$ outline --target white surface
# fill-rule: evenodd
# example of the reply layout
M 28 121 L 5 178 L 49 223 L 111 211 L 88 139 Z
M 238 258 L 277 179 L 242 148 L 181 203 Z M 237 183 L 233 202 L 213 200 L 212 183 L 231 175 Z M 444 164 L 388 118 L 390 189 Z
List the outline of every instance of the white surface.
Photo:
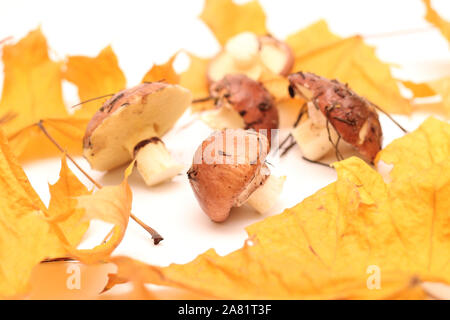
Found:
M 40 24 L 55 55 L 61 57 L 71 54 L 96 55 L 102 48 L 111 43 L 127 76 L 129 85 L 137 84 L 154 62 L 161 63 L 181 47 L 203 56 L 209 56 L 217 52 L 219 46 L 208 29 L 197 17 L 202 8 L 202 1 L 80 1 L 0 1 L 0 39 L 10 36 L 18 39 Z M 394 71 L 397 76 L 419 80 L 436 78 L 450 73 L 450 55 L 447 41 L 423 19 L 424 8 L 420 0 L 336 1 L 261 1 L 268 17 L 268 28 L 275 35 L 282 38 L 320 18 L 326 18 L 334 32 L 344 36 L 359 33 L 366 35 L 409 29 L 430 28 L 425 32 L 393 37 L 371 37 L 368 42 L 377 47 L 377 53 L 383 60 L 399 66 Z M 166 238 L 160 245 L 154 246 L 146 233 L 131 220 L 125 238 L 114 254 L 127 254 L 150 263 L 162 265 L 187 262 L 211 247 L 224 254 L 241 247 L 246 237 L 244 227 L 264 218 L 246 207 L 236 210 L 227 222 L 220 224 L 213 223 L 203 214 L 194 197 L 185 175 L 177 176 L 174 181 L 151 189 L 146 188 L 136 172 L 129 181 L 134 192 L 133 212 L 145 222 L 158 230 Z M 336 176 L 333 170 L 301 161 L 300 152 L 297 147 L 276 165 L 275 171 L 288 176 L 279 205 L 270 214 L 280 213 L 283 208 L 291 207 L 327 184 L 335 180 Z M 187 171 L 195 148 L 209 133 L 209 129 L 199 122 L 183 130 L 174 129 L 165 139 L 175 156 L 185 162 Z M 59 170 L 59 159 L 48 159 L 28 164 L 24 166 L 32 184 L 46 203 L 49 199 L 48 184 L 57 181 Z M 116 170 L 106 174 L 91 172 L 103 184 L 119 184 L 122 178 L 122 170 Z M 401 131 L 382 116 L 382 122 L 386 144 L 401 135 Z M 417 114 L 412 117 L 396 117 L 407 129 L 414 130 L 427 116 L 422 114 Z M 442 15 L 450 20 L 450 0 L 440 0 L 432 2 Z M 77 102 L 73 89 L 66 85 L 68 106 Z M 81 158 L 79 163 L 88 170 L 89 165 Z M 74 169 L 75 173 L 87 184 L 87 180 Z M 183 120 L 187 122 L 191 119 L 187 114 Z M 95 237 L 102 240 L 103 234 Z

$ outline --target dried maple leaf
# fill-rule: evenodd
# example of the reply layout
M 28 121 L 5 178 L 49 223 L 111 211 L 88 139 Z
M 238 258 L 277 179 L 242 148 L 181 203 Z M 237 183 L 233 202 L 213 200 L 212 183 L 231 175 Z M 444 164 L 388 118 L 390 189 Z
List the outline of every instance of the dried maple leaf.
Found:
M 59 237 L 71 256 L 85 263 L 95 263 L 107 259 L 122 240 L 125 234 L 131 212 L 132 196 L 131 190 L 128 184 L 128 176 L 132 173 L 133 162 L 126 171 L 124 180 L 119 186 L 107 186 L 100 189 L 92 194 L 80 196 L 76 198 L 77 202 L 75 209 L 82 210 L 82 221 L 89 221 L 95 219 L 110 223 L 114 225 L 110 232 L 106 237 L 102 243 L 91 249 L 77 249 L 70 241 L 66 234 L 62 232 L 57 233 Z M 54 224 L 54 221 L 49 222 Z
M 48 50 L 46 40 L 39 28 L 29 33 L 27 36 L 14 45 L 7 45 L 3 46 L 4 81 L 2 93 L 2 98 L 0 102 L 0 110 L 6 112 L 11 112 L 17 115 L 14 119 L 3 125 L 3 128 L 8 135 L 13 133 L 22 128 L 31 125 L 41 119 L 51 117 L 60 117 L 68 115 L 62 98 L 61 81 L 62 77 L 61 68 L 61 63 L 52 61 L 48 55 Z M 38 108 L 39 104 L 46 107 Z
M 206 0 L 205 5 L 200 17 L 209 27 L 217 38 L 221 45 L 224 45 L 229 38 L 244 31 L 248 31 L 260 35 L 267 34 L 266 23 L 266 16 L 258 1 L 254 0 L 244 4 L 236 4 L 231 0 Z
M 110 45 L 101 51 L 96 57 L 74 56 L 69 57 L 66 66 L 66 70 L 63 77 L 77 86 L 80 101 L 84 101 L 101 96 L 115 93 L 125 88 L 126 84 L 125 76 L 119 66 L 117 58 L 111 47 Z M 85 116 L 90 117 L 99 109 L 102 104 L 102 100 L 97 100 L 83 104 L 83 108 L 76 111 L 76 116 L 83 117 Z
M 3 48 L 4 76 L 4 81 L 0 106 L 0 113 L 13 113 L 15 117 L 9 121 L 1 125 L 8 136 L 16 135 L 21 130 L 29 127 L 41 119 L 52 117 L 56 118 L 67 116 L 67 112 L 63 102 L 61 86 L 62 75 L 61 70 L 61 63 L 55 62 L 49 58 L 47 44 L 45 38 L 39 29 L 31 32 L 27 36 L 14 45 L 5 45 Z M 17 150 L 14 146 L 15 141 L 13 141 L 13 148 L 16 154 L 17 154 L 31 146 L 26 140 L 22 140 L 17 144 L 21 145 L 21 150 Z
M 448 77 L 428 82 L 429 87 L 442 97 L 442 105 L 448 117 L 450 117 L 450 76 L 448 76 Z
M 27 288 L 28 281 L 32 268 L 43 259 L 65 256 L 68 252 L 47 220 L 50 216 L 45 206 L 30 185 L 25 174 L 12 153 L 4 135 L 0 130 L 0 186 L 0 231 L 0 296 L 10 296 L 24 293 Z M 61 225 L 61 232 L 67 232 L 67 237 L 75 244 L 81 239 L 82 229 L 73 224 L 73 230 L 66 221 L 61 220 L 57 222 Z M 67 190 L 62 190 L 59 183 L 52 188 L 52 194 L 70 196 Z M 60 205 L 53 203 L 53 207 Z
M 416 110 L 425 110 L 432 111 L 446 115 L 448 117 L 450 117 L 450 76 L 444 78 L 428 82 L 429 83 L 416 83 L 408 81 L 404 81 L 403 84 L 409 89 L 413 92 L 415 97 L 427 97 L 436 95 L 440 95 L 442 100 L 441 102 L 435 103 L 430 107 L 430 104 L 425 104 L 417 103 L 413 105 Z
M 8 122 L 15 118 L 16 114 L 11 112 L 7 112 L 7 113 L 1 116 L 0 117 L 0 125 Z
M 63 76 L 61 63 L 52 61 L 48 55 L 48 48 L 45 38 L 39 29 L 31 32 L 16 44 L 5 46 L 3 50 L 3 58 L 5 73 L 4 83 L 0 105 L 0 114 L 13 115 L 7 118 L 7 122 L 2 122 L 2 127 L 8 136 L 11 146 L 15 153 L 22 161 L 36 158 L 56 155 L 57 151 L 35 124 L 43 120 L 49 133 L 71 153 L 80 155 L 82 148 L 82 140 L 86 126 L 93 112 L 94 103 L 78 110 L 74 116 L 69 116 L 63 102 L 61 85 Z M 80 97 L 89 97 L 103 95 L 107 89 L 109 94 L 125 86 L 125 79 L 117 64 L 117 60 L 111 48 L 107 47 L 95 58 L 74 57 L 70 58 L 65 76 L 79 86 Z
M 126 177 L 121 185 L 105 187 L 92 194 L 84 187 L 69 169 L 63 157 L 59 181 L 50 187 L 51 198 L 48 210 L 31 186 L 8 145 L 5 135 L 0 130 L 0 187 L 1 191 L 0 196 L 0 271 L 0 296 L 5 297 L 26 293 L 29 278 L 33 267 L 43 260 L 69 256 L 78 258 L 84 262 L 93 263 L 106 258 L 122 240 L 128 221 L 130 213 L 132 196 Z M 88 226 L 88 222 L 93 219 L 98 219 L 114 224 L 113 230 L 104 243 L 92 249 L 78 250 L 77 247 L 86 231 Z M 126 174 L 130 174 L 130 168 Z
M 356 92 L 372 101 L 387 112 L 396 113 L 411 113 L 410 101 L 401 96 L 397 81 L 391 75 L 389 65 L 380 61 L 377 57 L 374 49 L 366 44 L 361 36 L 355 36 L 347 38 L 341 38 L 331 33 L 325 21 L 321 21 L 290 36 L 286 40 L 296 54 L 294 71 L 305 71 L 312 72 L 331 79 L 335 78 L 344 83 L 348 83 Z
M 263 83 L 265 87 L 272 95 L 277 101 L 286 100 L 291 99 L 287 88 L 289 87 L 289 81 L 286 77 L 276 74 L 265 68 L 261 74 L 259 81 Z
M 78 179 L 68 167 L 65 157 L 62 158 L 59 179 L 55 184 L 49 186 L 50 194 L 51 197 L 47 212 L 46 218 L 47 220 L 57 224 L 67 239 L 69 243 L 76 246 L 80 241 L 87 230 L 90 223 L 81 221 L 84 216 L 84 212 L 83 209 L 78 207 L 76 198 L 79 197 L 91 194 L 83 184 Z
M 32 124 L 16 132 L 8 137 L 11 147 L 14 151 L 15 155 L 18 156 L 21 161 L 25 161 L 40 158 L 58 155 L 59 153 L 52 143 L 45 137 L 41 129 L 36 124 Z M 50 135 L 64 147 L 66 151 L 72 154 L 81 154 L 82 150 L 82 141 L 89 118 L 66 117 L 64 118 L 50 118 L 41 121 L 44 125 Z
M 385 163 L 394 165 L 390 175 L 392 179 L 403 179 L 416 176 L 428 170 L 434 166 L 447 161 L 450 157 L 450 128 L 449 124 L 431 117 L 426 120 L 417 130 L 401 138 L 394 141 L 383 149 L 377 156 L 375 163 L 382 161 Z
M 207 97 L 211 94 L 209 94 L 208 82 L 206 76 L 209 63 L 210 59 L 201 58 L 194 55 L 188 53 L 190 60 L 190 64 L 188 69 L 180 74 L 180 85 L 190 90 L 193 96 L 193 99 L 202 99 Z M 192 105 L 193 109 L 197 111 L 207 109 L 212 107 L 212 103 L 207 101 L 202 103 L 196 103 Z
M 438 28 L 448 41 L 450 41 L 450 23 L 439 16 L 439 14 L 432 8 L 431 4 L 431 0 L 422 0 L 426 7 L 426 14 L 425 19 Z
M 27 294 L 26 298 L 32 300 L 71 300 L 78 299 L 87 300 L 98 299 L 99 295 L 108 280 L 108 274 L 115 271 L 117 267 L 110 263 L 85 264 L 75 261 L 52 261 L 54 262 L 39 263 L 33 270 L 30 281 L 31 290 Z
M 450 208 L 450 165 L 448 161 L 449 135 L 450 125 L 431 118 L 424 122 L 420 128 L 411 134 L 399 139 L 384 151 L 380 158 L 394 164 L 392 183 L 386 184 L 380 174 L 360 159 L 353 157 L 334 164 L 338 175 L 337 181 L 327 186 L 294 207 L 278 215 L 270 217 L 247 228 L 249 237 L 243 248 L 225 256 L 218 256 L 214 250 L 209 250 L 188 264 L 182 265 L 174 264 L 164 268 L 142 265 L 141 275 L 146 282 L 189 290 L 193 292 L 219 298 L 243 299 L 304 298 L 350 299 L 369 298 L 425 298 L 425 293 L 420 285 L 423 280 L 450 283 L 450 233 L 448 215 Z M 380 272 L 380 289 L 370 290 L 373 270 Z M 404 154 L 405 150 L 419 155 L 412 160 Z M 121 263 L 118 263 L 120 277 Z
M 180 76 L 176 72 L 173 67 L 173 63 L 177 55 L 175 53 L 165 64 L 159 65 L 155 65 L 147 72 L 142 81 L 143 82 L 152 82 L 161 81 L 166 82 L 172 84 L 178 84 L 180 81 Z
M 153 269 L 144 263 L 125 256 L 119 256 L 109 259 L 111 263 L 115 264 L 119 269 L 120 276 L 118 276 L 114 273 L 109 274 L 109 280 L 102 292 L 106 292 L 116 285 L 125 283 L 132 282 L 133 286 L 133 291 L 124 295 L 107 294 L 100 297 L 103 299 L 174 299 L 192 300 L 195 299 L 210 299 L 213 297 L 192 292 L 191 290 L 181 289 L 174 290 L 173 288 L 162 290 L 162 289 L 151 291 L 145 287 L 146 279 L 152 278 L 155 274 Z

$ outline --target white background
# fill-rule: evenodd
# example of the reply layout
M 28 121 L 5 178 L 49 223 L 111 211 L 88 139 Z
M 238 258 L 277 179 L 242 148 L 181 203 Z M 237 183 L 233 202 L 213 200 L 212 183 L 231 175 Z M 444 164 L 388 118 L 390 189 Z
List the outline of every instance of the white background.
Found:
M 0 39 L 11 36 L 18 40 L 29 31 L 40 25 L 48 39 L 53 55 L 62 59 L 66 56 L 79 54 L 94 56 L 108 44 L 112 44 L 130 86 L 138 83 L 153 63 L 163 63 L 181 47 L 204 57 L 214 55 L 220 48 L 209 29 L 197 18 L 202 9 L 203 1 L 172 0 L 168 1 L 48 1 L 10 1 L 0 0 Z M 369 37 L 367 41 L 377 47 L 377 53 L 381 59 L 396 65 L 393 71 L 396 76 L 416 80 L 429 80 L 450 74 L 450 55 L 448 42 L 423 19 L 425 9 L 420 0 L 376 0 L 371 1 L 345 0 L 295 1 L 284 0 L 270 1 L 261 1 L 266 12 L 268 28 L 272 34 L 282 39 L 294 32 L 321 18 L 325 18 L 334 32 L 343 36 L 356 34 L 370 35 L 401 30 L 418 29 L 423 31 L 414 34 L 388 37 Z M 174 181 L 151 189 L 144 186 L 138 175 L 134 174 L 130 181 L 134 193 L 133 212 L 148 224 L 157 229 L 166 239 L 159 245 L 154 247 L 146 233 L 131 221 L 124 240 L 114 254 L 125 254 L 153 264 L 166 265 L 172 262 L 185 263 L 211 247 L 224 254 L 241 247 L 246 237 L 244 227 L 263 218 L 246 207 L 235 211 L 227 222 L 220 224 L 213 223 L 203 214 L 194 197 L 184 174 L 176 177 Z M 275 172 L 288 175 L 285 187 L 279 203 L 269 214 L 280 213 L 283 208 L 292 206 L 337 178 L 332 170 L 304 162 L 297 147 L 286 157 L 276 164 Z M 174 129 L 165 139 L 175 156 L 186 163 L 186 171 L 196 146 L 209 134 L 209 129 L 199 122 L 184 130 Z M 26 164 L 25 169 L 33 185 L 44 201 L 49 202 L 48 184 L 57 181 L 60 163 L 58 159 L 49 159 Z M 106 174 L 89 171 L 103 184 L 117 184 L 121 182 L 123 168 Z M 385 118 L 381 117 L 385 139 L 385 145 L 402 133 Z M 410 118 L 397 117 L 408 129 L 413 130 L 425 119 L 426 114 L 417 114 Z M 450 0 L 437 0 L 432 3 L 441 15 L 450 21 Z M 77 102 L 75 89 L 70 84 L 64 84 L 67 106 Z M 104 234 L 98 232 L 102 226 L 95 225 L 87 244 L 103 239 Z M 79 163 L 88 170 L 89 165 L 81 158 Z M 87 181 L 74 169 L 75 173 L 88 185 Z M 187 114 L 182 121 L 190 121 Z

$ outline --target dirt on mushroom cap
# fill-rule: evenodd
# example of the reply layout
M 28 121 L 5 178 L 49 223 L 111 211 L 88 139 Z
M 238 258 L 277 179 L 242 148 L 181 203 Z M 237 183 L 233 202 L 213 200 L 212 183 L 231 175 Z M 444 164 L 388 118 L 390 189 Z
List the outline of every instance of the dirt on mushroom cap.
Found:
M 220 222 L 228 218 L 231 208 L 243 203 L 242 194 L 246 193 L 248 197 L 264 180 L 259 181 L 253 184 L 256 180 L 263 177 L 260 173 L 265 164 L 265 159 L 269 148 L 267 138 L 258 132 L 240 129 L 236 130 L 227 129 L 217 132 L 201 143 L 195 154 L 193 164 L 188 172 L 188 176 L 191 186 L 198 201 L 203 210 L 213 221 Z M 256 145 L 256 150 L 250 147 Z
M 298 72 L 289 76 L 290 88 L 312 102 L 325 116 L 329 122 L 336 130 L 344 140 L 353 146 L 364 156 L 373 161 L 377 153 L 381 150 L 382 144 L 382 131 L 377 112 L 371 103 L 364 98 L 358 95 L 345 84 L 343 84 L 336 80 L 330 80 L 311 73 L 303 72 Z M 306 96 L 302 88 L 306 88 L 311 94 L 311 96 Z
M 210 90 L 211 96 L 219 99 L 219 108 L 221 103 L 227 103 L 239 113 L 243 119 L 245 124 L 245 129 L 252 129 L 258 131 L 263 129 L 267 130 L 267 136 L 270 142 L 272 129 L 278 129 L 279 125 L 279 117 L 275 102 L 272 96 L 261 83 L 257 82 L 242 74 L 226 75 L 222 80 L 211 85 Z
M 192 97 L 189 91 L 181 86 L 155 82 L 153 83 L 144 83 L 132 88 L 120 92 L 106 102 L 89 123 L 84 140 L 84 155 L 94 169 L 105 171 L 111 169 L 131 160 L 135 145 L 141 141 L 155 136 L 160 137 L 169 130 L 188 107 Z
M 143 83 L 131 88 L 123 90 L 117 93 L 105 102 L 100 109 L 96 112 L 91 120 L 88 124 L 85 135 L 83 141 L 83 146 L 87 147 L 89 143 L 89 139 L 92 134 L 103 121 L 105 119 L 113 114 L 116 110 L 124 105 L 134 103 L 143 97 L 156 91 L 167 86 L 169 84 L 158 82 L 154 82 L 150 83 Z

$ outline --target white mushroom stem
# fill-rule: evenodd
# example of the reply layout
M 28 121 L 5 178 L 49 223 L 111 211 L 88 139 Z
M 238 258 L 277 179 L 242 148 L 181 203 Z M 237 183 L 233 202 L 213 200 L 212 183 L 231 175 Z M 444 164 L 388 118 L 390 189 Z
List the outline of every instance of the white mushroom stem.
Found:
M 319 160 L 334 148 L 330 141 L 330 137 L 336 143 L 338 136 L 333 126 L 330 123 L 327 130 L 326 119 L 321 111 L 316 109 L 312 102 L 308 102 L 308 119 L 299 123 L 297 127 L 292 130 L 292 135 L 299 146 L 304 157 L 311 160 Z
M 286 176 L 278 177 L 271 175 L 266 178 L 263 184 L 254 191 L 249 197 L 246 203 L 252 207 L 259 213 L 263 214 L 270 210 L 276 203 L 283 188 Z
M 294 60 L 293 54 L 287 44 L 269 36 L 259 36 L 250 32 L 243 32 L 232 37 L 228 40 L 223 49 L 211 62 L 208 69 L 208 78 L 212 81 L 218 81 L 228 74 L 244 74 L 253 79 L 258 80 L 263 72 L 267 69 L 276 74 L 280 74 L 287 75 L 292 67 Z
M 152 186 L 171 179 L 179 173 L 183 169 L 182 165 L 175 161 L 166 148 L 163 142 L 158 138 L 154 138 L 141 142 L 142 146 L 136 145 L 135 154 L 136 166 L 141 175 L 148 186 Z
M 261 61 L 268 69 L 277 74 L 282 73 L 286 68 L 289 63 L 290 56 L 286 51 L 277 46 L 273 38 L 266 37 L 262 39 L 260 46 L 260 53 L 259 51 Z M 273 39 L 268 41 L 264 39 Z
M 259 50 L 259 43 L 258 39 L 256 35 L 250 32 L 243 32 L 229 39 L 225 47 L 225 51 L 231 56 L 237 68 L 242 69 L 247 69 L 258 63 L 257 57 Z
M 220 108 L 202 113 L 201 118 L 207 125 L 214 129 L 220 130 L 223 129 L 235 129 L 244 128 L 245 124 L 243 119 L 237 111 L 226 105 Z

